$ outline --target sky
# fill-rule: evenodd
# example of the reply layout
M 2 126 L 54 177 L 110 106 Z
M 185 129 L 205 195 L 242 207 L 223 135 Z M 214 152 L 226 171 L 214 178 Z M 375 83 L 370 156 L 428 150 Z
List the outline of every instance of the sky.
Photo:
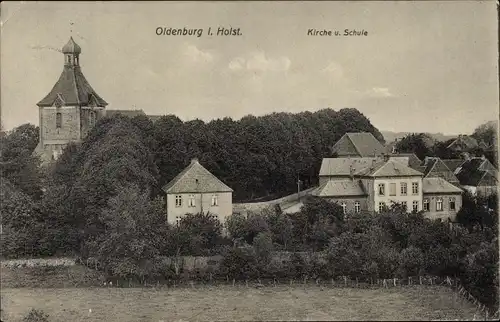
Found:
M 80 64 L 84 74 L 96 92 L 108 102 L 108 109 L 141 109 L 152 115 L 175 114 L 183 120 L 200 119 L 207 121 L 228 116 L 236 120 L 248 114 L 259 115 L 280 112 L 314 111 L 325 108 L 339 109 L 348 107 L 358 109 L 381 131 L 460 133 L 471 133 L 477 125 L 499 118 L 497 14 L 495 1 L 395 2 L 270 2 L 13 2 L 1 3 L 1 122 L 4 128 L 10 129 L 27 122 L 38 125 L 38 102 L 50 91 L 62 72 L 64 56 L 58 51 L 72 36 L 82 49 Z M 343 31 L 347 29 L 366 30 L 368 36 L 307 36 L 308 29 Z M 204 29 L 202 36 L 156 35 L 157 27 Z M 208 36 L 208 27 L 240 28 L 240 36 Z

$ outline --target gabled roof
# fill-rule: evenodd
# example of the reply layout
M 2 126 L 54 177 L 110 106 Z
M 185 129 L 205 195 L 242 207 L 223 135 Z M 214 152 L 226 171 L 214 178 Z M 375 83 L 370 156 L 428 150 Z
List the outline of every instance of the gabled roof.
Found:
M 366 196 L 367 193 L 361 181 L 361 180 L 349 180 L 330 180 L 326 182 L 315 190 L 313 191 L 312 195 L 316 196 L 325 197 L 336 197 L 359 196 Z
M 460 167 L 460 165 L 465 161 L 462 159 L 442 159 L 443 163 L 453 172 L 455 172 L 456 169 Z
M 42 99 L 37 105 L 41 107 L 53 106 L 57 100 L 62 102 L 61 106 L 89 106 L 93 104 L 100 107 L 104 107 L 108 105 L 94 90 L 90 85 L 83 74 L 79 66 L 73 66 L 65 65 L 59 79 L 53 87 L 49 94 Z
M 486 177 L 498 178 L 498 171 L 495 169 L 486 169 L 485 164 L 485 160 L 481 158 L 472 158 L 468 160 L 465 160 L 461 166 L 456 170 L 456 175 L 461 185 L 466 186 L 476 186 Z
M 323 158 L 320 169 L 319 176 L 350 176 L 351 174 L 355 174 L 360 170 L 364 169 L 372 165 L 383 160 L 381 157 L 341 157 L 337 158 Z M 389 157 L 389 160 L 400 162 L 405 166 L 412 168 L 410 165 L 414 165 L 421 162 L 414 154 L 398 154 Z
M 190 164 L 173 179 L 162 188 L 167 194 L 176 193 L 204 193 L 227 192 L 232 192 L 233 190 L 222 182 L 205 168 L 195 159 L 193 159 Z
M 346 156 L 369 157 L 374 157 L 381 154 L 385 152 L 385 148 L 371 133 L 367 132 L 361 132 L 357 133 L 347 133 L 342 136 L 335 144 L 332 149 L 332 153 L 336 153 L 339 157 Z
M 461 189 L 448 182 L 444 179 L 439 177 L 434 177 L 430 178 L 424 178 L 423 181 L 422 185 L 423 193 L 444 193 L 442 194 L 451 193 L 461 193 L 462 191 Z
M 353 172 L 364 168 L 368 166 L 379 159 L 370 157 L 361 158 L 357 157 L 352 158 L 348 157 L 343 157 L 341 158 L 323 158 L 321 166 L 319 176 L 349 176 L 351 173 L 351 166 Z
M 407 163 L 406 165 L 410 167 L 415 169 L 417 167 L 422 163 L 422 160 L 417 157 L 414 153 L 397 153 L 391 155 L 390 159 L 401 158 L 407 158 Z
M 374 164 L 363 169 L 359 171 L 354 174 L 356 176 L 383 177 L 396 177 L 419 176 L 423 176 L 422 173 L 409 167 L 405 165 L 399 161 L 393 160 L 380 160 Z
M 424 160 L 421 172 L 423 172 L 424 177 L 440 177 L 446 179 L 450 183 L 454 183 L 458 184 L 459 182 L 458 178 L 455 175 L 453 171 L 449 169 L 445 163 L 438 157 L 426 157 L 426 159 Z
M 466 135 L 460 135 L 453 141 L 449 144 L 447 148 L 452 148 L 455 146 L 462 147 L 462 146 L 466 148 L 467 149 L 473 149 L 478 147 L 478 143 L 476 139 L 470 136 Z

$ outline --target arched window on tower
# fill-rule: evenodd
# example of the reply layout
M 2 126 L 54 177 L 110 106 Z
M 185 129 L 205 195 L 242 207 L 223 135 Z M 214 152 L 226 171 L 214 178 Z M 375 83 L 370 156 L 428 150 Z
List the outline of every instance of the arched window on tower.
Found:
M 62 114 L 59 112 L 57 112 L 56 115 L 56 128 L 61 128 L 62 124 Z

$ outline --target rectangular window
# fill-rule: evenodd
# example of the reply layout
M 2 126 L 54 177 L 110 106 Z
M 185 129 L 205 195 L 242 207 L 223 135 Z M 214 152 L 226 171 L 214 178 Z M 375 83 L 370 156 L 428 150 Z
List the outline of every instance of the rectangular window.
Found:
M 419 193 L 419 186 L 418 182 L 413 182 L 412 185 L 412 194 L 416 195 L 417 194 Z
M 388 190 L 390 190 L 389 195 L 392 196 L 396 196 L 396 183 L 390 183 L 389 186 L 390 189 Z
M 189 198 L 189 207 L 195 207 L 195 197 L 194 195 L 190 195 Z
M 218 206 L 218 196 L 216 195 L 212 195 L 211 204 L 213 206 Z
M 413 201 L 412 206 L 412 210 L 416 212 L 419 211 L 419 201 Z
M 360 202 L 355 202 L 355 212 L 358 213 L 360 212 Z
M 443 211 L 443 199 L 441 198 L 437 198 L 436 203 L 436 210 L 439 211 Z
M 341 204 L 343 211 L 343 213 L 346 214 L 346 204 L 344 203 Z
M 182 205 L 182 196 L 180 195 L 176 195 L 175 198 L 175 206 L 177 207 L 181 207 Z
M 403 182 L 401 182 L 400 185 L 401 195 L 407 195 L 407 183 Z
M 430 209 L 429 199 L 424 199 L 423 204 L 424 209 L 422 210 L 426 211 L 429 211 Z
M 450 211 L 455 211 L 456 209 L 456 204 L 455 199 L 456 198 L 452 197 L 450 198 L 449 199 L 449 207 Z
M 383 211 L 385 207 L 385 203 L 383 202 L 379 202 L 379 206 L 378 209 L 379 207 L 379 212 L 382 212 Z
M 382 184 L 378 184 L 378 191 L 380 196 L 384 196 L 385 194 L 385 184 L 381 183 Z
M 62 114 L 58 112 L 57 114 L 56 112 L 56 128 L 61 128 L 62 126 Z
M 181 220 L 181 217 L 180 216 L 176 216 L 176 225 L 180 225 L 179 224 Z
M 407 211 L 407 202 L 406 201 L 402 201 L 401 204 L 404 211 Z

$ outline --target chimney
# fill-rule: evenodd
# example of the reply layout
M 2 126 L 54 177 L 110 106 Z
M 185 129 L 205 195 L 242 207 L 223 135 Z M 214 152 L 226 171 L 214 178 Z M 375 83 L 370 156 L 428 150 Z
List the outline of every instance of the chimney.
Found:
M 370 171 L 373 171 L 376 160 L 377 159 L 372 159 L 372 161 L 370 167 Z
M 383 153 L 381 155 L 383 160 L 386 162 L 389 160 L 390 156 L 389 154 Z
M 197 158 L 193 158 L 191 161 L 191 164 L 199 163 L 199 160 Z
M 471 158 L 469 153 L 468 152 L 464 152 L 463 151 L 462 156 L 465 161 L 469 161 Z
M 353 179 L 354 179 L 354 175 L 355 169 L 353 165 L 351 163 L 349 170 L 350 174 L 350 178 Z
M 483 155 L 482 153 L 481 158 L 483 161 L 487 159 L 486 158 L 484 154 Z

